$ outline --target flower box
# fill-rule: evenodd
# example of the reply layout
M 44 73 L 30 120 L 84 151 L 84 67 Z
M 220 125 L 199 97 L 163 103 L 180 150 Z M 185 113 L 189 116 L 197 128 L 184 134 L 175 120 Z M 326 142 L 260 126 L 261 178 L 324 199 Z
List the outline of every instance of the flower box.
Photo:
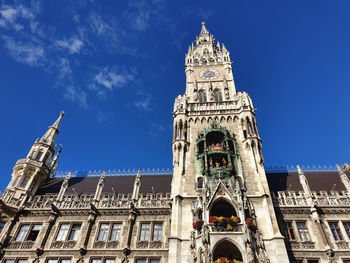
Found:
M 240 221 L 240 217 L 233 216 L 229 217 L 222 217 L 210 216 L 209 221 L 209 223 L 215 224 L 214 225 L 217 231 L 221 232 L 226 231 L 233 231 L 234 229 Z
M 225 258 L 226 257 L 221 257 L 214 261 L 214 263 L 243 263 L 243 261 L 234 259 L 233 260 Z
M 194 221 L 193 224 L 193 228 L 196 230 L 201 230 L 202 226 L 203 226 L 204 222 L 203 220 L 198 219 Z

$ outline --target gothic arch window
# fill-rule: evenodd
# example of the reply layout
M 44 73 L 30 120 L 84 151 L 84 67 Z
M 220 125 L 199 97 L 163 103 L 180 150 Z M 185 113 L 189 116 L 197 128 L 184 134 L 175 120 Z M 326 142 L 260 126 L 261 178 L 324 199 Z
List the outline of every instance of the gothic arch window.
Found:
M 214 261 L 220 258 L 225 258 L 229 260 L 234 260 L 242 261 L 243 259 L 242 255 L 240 251 L 231 241 L 225 239 L 223 240 L 218 242 L 213 251 L 213 259 Z
M 214 92 L 214 98 L 215 102 L 221 102 L 222 100 L 222 94 L 220 90 L 216 89 Z
M 174 132 L 174 139 L 177 139 L 178 135 L 177 128 L 177 123 L 175 123 Z
M 210 210 L 210 216 L 222 217 L 226 217 L 237 216 L 236 210 L 234 208 L 229 202 L 224 199 L 221 198 L 216 201 L 213 204 Z
M 183 125 L 182 120 L 180 120 L 179 127 L 179 135 L 178 133 L 179 139 L 181 139 L 183 138 Z
M 208 53 L 209 53 L 207 49 L 204 49 L 203 53 L 204 55 L 208 55 Z
M 214 58 L 211 57 L 209 60 L 212 64 L 213 63 L 215 62 Z
M 254 133 L 252 126 L 252 125 L 249 118 L 248 117 L 246 118 L 248 130 L 249 135 L 252 136 Z
M 198 58 L 197 60 L 196 58 L 194 61 L 195 64 L 198 64 L 199 62 Z
M 207 60 L 204 58 L 201 59 L 202 63 L 207 63 Z
M 185 171 L 186 162 L 186 158 L 187 156 L 186 157 L 187 153 L 187 146 L 185 145 L 183 149 L 183 174 Z
M 198 92 L 198 94 L 199 102 L 202 103 L 207 102 L 207 97 L 205 91 L 201 90 Z

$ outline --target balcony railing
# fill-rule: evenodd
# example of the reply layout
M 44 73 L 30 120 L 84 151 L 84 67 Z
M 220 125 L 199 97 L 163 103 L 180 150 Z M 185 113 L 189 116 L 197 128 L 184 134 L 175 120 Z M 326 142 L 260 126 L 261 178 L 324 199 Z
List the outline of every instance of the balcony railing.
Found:
M 90 194 L 83 194 L 81 195 L 65 195 L 61 202 L 57 201 L 57 195 L 48 195 L 34 196 L 34 198 L 26 203 L 26 208 L 37 209 L 51 209 L 51 204 L 55 204 L 59 209 L 85 209 L 90 208 L 90 204 L 94 202 L 94 195 Z M 169 208 L 171 198 L 170 193 L 165 194 L 140 194 L 138 199 L 134 205 L 138 208 Z M 131 195 L 123 194 L 116 195 L 108 194 L 102 194 L 99 201 L 97 202 L 96 207 L 101 209 L 108 208 L 129 208 L 130 204 L 133 200 Z

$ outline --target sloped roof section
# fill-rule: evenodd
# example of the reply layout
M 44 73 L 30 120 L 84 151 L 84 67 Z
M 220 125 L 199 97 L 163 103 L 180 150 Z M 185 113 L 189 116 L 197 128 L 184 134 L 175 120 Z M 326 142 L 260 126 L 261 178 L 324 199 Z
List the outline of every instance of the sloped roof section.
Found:
M 141 176 L 141 182 L 140 193 L 171 193 L 171 185 L 172 175 L 148 175 L 146 176 Z M 104 187 L 102 193 L 105 194 L 119 193 L 124 194 L 132 193 L 135 176 L 108 176 L 105 178 Z M 99 177 L 74 177 L 69 180 L 68 187 L 65 194 L 74 194 L 75 192 L 79 194 L 91 194 L 95 193 L 96 189 L 99 179 Z M 62 183 L 65 178 L 52 178 L 44 185 L 37 190 L 36 195 L 54 194 L 58 194 Z
M 317 172 L 304 172 L 305 177 L 306 177 L 310 187 L 311 191 L 345 191 L 346 189 L 340 178 L 339 172 L 335 171 L 327 171 L 323 172 L 319 171 Z M 297 172 L 282 172 L 278 173 L 267 173 L 267 178 L 270 190 L 270 191 L 274 192 L 279 191 L 303 191 L 302 185 L 300 183 L 299 176 Z

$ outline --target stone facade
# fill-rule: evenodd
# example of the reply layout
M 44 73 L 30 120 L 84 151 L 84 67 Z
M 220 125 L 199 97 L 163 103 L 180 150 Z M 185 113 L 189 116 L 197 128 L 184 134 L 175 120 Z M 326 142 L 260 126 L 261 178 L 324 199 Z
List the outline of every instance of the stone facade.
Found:
M 265 172 L 261 139 L 259 135 L 252 100 L 246 92 L 236 92 L 230 55 L 224 44 L 217 43 L 203 22 L 200 34 L 189 48 L 185 58 L 186 92 L 175 99 L 173 116 L 174 128 L 172 147 L 173 151 L 173 173 L 151 175 L 141 171 L 122 176 L 105 171 L 95 173 L 95 177 L 83 177 L 70 172 L 60 179 L 56 172 L 60 149 L 54 148 L 63 112 L 41 139 L 36 140 L 26 158 L 18 160 L 13 169 L 12 178 L 0 201 L 1 226 L 0 245 L 2 262 L 11 263 L 39 262 L 58 263 L 80 262 L 103 263 L 127 262 L 144 263 L 181 263 L 185 262 L 202 263 L 216 262 L 221 258 L 225 258 L 230 262 L 264 263 L 297 262 L 350 262 L 350 186 L 349 175 L 339 165 L 337 171 L 307 172 L 300 167 L 292 173 L 286 171 L 270 173 Z

